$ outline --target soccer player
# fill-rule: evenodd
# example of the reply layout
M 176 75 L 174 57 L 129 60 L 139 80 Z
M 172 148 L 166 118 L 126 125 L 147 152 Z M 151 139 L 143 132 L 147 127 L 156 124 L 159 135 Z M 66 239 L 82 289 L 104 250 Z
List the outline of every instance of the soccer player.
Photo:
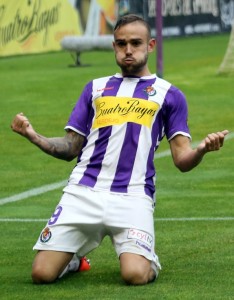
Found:
M 119 259 L 121 275 L 126 283 L 136 285 L 150 283 L 157 277 L 161 267 L 155 251 L 155 239 L 153 215 L 155 203 L 155 180 L 154 153 L 165 135 L 169 142 L 173 160 L 176 167 L 183 172 L 189 171 L 198 165 L 207 152 L 218 150 L 222 147 L 228 130 L 208 134 L 205 138 L 194 150 L 191 146 L 191 139 L 187 121 L 188 115 L 185 97 L 178 88 L 150 73 L 147 61 L 149 55 L 155 48 L 155 39 L 151 38 L 149 25 L 140 17 L 133 15 L 126 15 L 118 20 L 114 29 L 114 40 L 113 45 L 116 61 L 122 73 L 93 80 L 86 85 L 65 126 L 66 133 L 64 137 L 48 138 L 41 135 L 34 130 L 27 117 L 22 113 L 17 114 L 12 123 L 12 129 L 26 138 L 46 153 L 60 159 L 70 161 L 77 157 L 77 163 L 71 174 L 60 201 L 53 214 L 42 231 L 34 247 L 37 251 L 32 268 L 32 278 L 35 283 L 51 283 L 68 271 L 77 271 L 79 259 L 100 245 L 103 238 L 109 235 Z

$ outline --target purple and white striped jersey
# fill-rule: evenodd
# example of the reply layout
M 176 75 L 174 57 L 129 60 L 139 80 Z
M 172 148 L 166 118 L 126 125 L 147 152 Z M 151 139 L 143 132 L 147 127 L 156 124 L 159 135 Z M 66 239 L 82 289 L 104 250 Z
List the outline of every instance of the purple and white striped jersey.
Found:
M 153 198 L 155 191 L 155 180 L 154 153 L 164 136 L 169 140 L 178 134 L 190 137 L 187 121 L 188 114 L 186 101 L 182 92 L 168 82 L 153 75 L 142 77 L 123 77 L 119 73 L 113 76 L 96 79 L 87 84 L 73 110 L 65 129 L 70 129 L 86 136 L 86 142 L 83 148 L 77 164 L 72 173 L 69 180 L 69 184 L 79 184 L 102 190 L 114 192 L 147 195 Z

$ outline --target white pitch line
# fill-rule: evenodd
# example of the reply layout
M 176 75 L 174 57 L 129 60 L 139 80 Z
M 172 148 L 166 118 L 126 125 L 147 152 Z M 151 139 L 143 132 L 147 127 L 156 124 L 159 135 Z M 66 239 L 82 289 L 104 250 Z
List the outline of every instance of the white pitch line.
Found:
M 42 186 L 41 187 L 32 189 L 25 192 L 8 197 L 0 199 L 0 205 L 2 205 L 13 202 L 26 199 L 30 197 L 39 195 L 65 186 L 67 182 L 66 180 L 64 181 L 63 181 L 55 183 Z M 166 150 L 162 152 L 160 152 L 155 154 L 154 159 L 156 159 L 168 156 L 171 154 L 170 150 Z M 225 140 L 228 140 L 233 138 L 234 136 L 234 132 L 230 132 L 225 138 Z M 194 147 L 199 143 L 197 142 L 196 142 L 192 144 L 192 147 Z
M 189 218 L 154 218 L 154 221 L 159 222 L 159 221 L 168 222 L 178 222 L 196 221 L 229 221 L 234 221 L 234 217 L 191 217 Z
M 0 218 L 0 222 L 21 222 L 25 223 L 30 222 L 46 222 L 49 220 L 47 219 L 28 219 L 12 218 Z
M 191 222 L 203 221 L 207 222 L 224 221 L 234 221 L 234 217 L 192 217 L 188 218 L 184 217 L 186 218 L 154 218 L 154 221 L 159 222 Z M 47 219 L 37 219 L 11 218 L 0 218 L 0 222 L 26 222 L 24 223 L 31 222 L 46 222 L 49 220 Z
M 26 199 L 30 197 L 45 193 L 62 187 L 66 185 L 67 183 L 67 181 L 63 181 L 59 182 L 42 186 L 41 187 L 32 189 L 25 192 L 8 197 L 0 199 L 0 205 L 7 204 L 5 203 L 15 202 L 21 200 Z

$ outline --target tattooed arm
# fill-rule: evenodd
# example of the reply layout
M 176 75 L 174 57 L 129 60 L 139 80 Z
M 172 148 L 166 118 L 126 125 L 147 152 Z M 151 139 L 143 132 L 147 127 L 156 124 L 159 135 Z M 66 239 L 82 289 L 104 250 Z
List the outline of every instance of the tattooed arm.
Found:
M 73 131 L 68 131 L 65 137 L 47 138 L 39 134 L 37 134 L 36 138 L 33 140 L 31 142 L 39 147 L 42 151 L 59 159 L 70 161 L 74 159 L 74 158 L 78 156 L 82 148 L 84 137 L 81 135 Z
M 60 137 L 48 138 L 41 135 L 36 132 L 33 128 L 26 116 L 21 113 L 16 115 L 11 125 L 12 130 L 25 137 L 31 142 L 37 146 L 43 151 L 48 154 L 57 158 L 69 161 L 73 160 L 74 158 L 78 156 L 82 148 L 85 137 L 71 130 L 70 129 L 64 137 Z

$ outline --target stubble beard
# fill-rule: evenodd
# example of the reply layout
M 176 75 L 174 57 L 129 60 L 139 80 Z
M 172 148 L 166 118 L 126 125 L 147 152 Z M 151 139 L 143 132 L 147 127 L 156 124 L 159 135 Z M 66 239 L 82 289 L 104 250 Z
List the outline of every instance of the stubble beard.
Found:
M 126 64 L 116 60 L 116 61 L 118 65 L 121 69 L 123 75 L 126 76 L 139 76 L 139 75 L 146 65 L 148 60 L 148 54 L 146 54 L 144 58 L 141 60 L 135 63 L 129 64 L 131 65 L 126 65 Z

